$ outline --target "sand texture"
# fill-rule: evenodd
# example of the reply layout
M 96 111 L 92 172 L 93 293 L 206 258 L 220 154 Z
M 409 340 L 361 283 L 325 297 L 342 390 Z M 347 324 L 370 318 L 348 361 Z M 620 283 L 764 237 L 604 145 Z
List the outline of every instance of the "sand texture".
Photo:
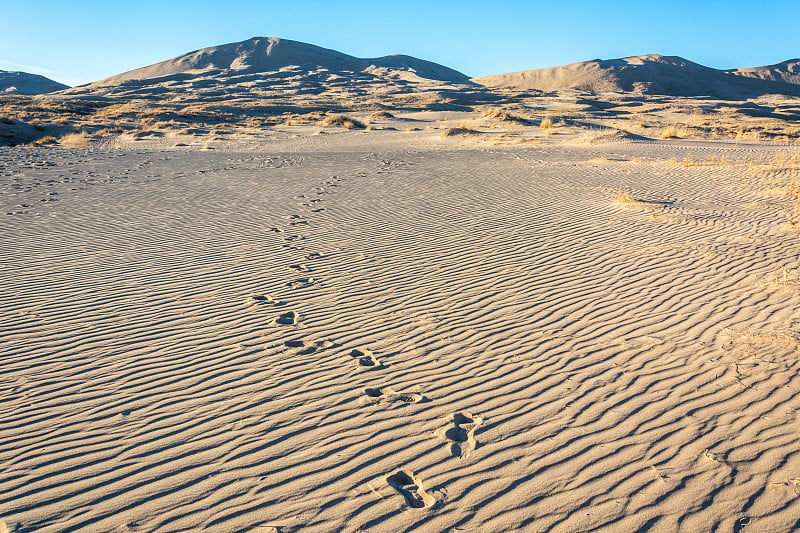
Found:
M 219 141 L 218 149 L 175 148 L 173 140 L 78 148 L 7 148 L 0 151 L 0 321 L 0 520 L 10 532 L 390 532 L 417 531 L 791 532 L 800 528 L 800 359 L 800 296 L 797 259 L 800 249 L 786 186 L 791 167 L 775 165 L 787 148 L 755 143 L 667 141 L 633 142 L 623 135 L 538 144 L 493 144 L 478 135 L 439 136 L 440 130 L 309 133 L 320 126 L 301 126 L 268 144 Z M 429 124 L 410 114 L 387 124 Z

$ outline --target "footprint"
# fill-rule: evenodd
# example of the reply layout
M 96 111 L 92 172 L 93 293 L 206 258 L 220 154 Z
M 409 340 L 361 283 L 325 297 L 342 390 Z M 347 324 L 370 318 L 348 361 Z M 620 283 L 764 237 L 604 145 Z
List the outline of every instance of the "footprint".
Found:
M 303 240 L 307 237 L 300 235 L 289 235 L 291 236 L 287 236 L 284 240 L 288 242 L 294 242 L 299 240 Z
M 284 346 L 295 348 L 306 348 L 299 353 L 303 354 L 313 353 L 318 349 L 330 348 L 336 345 L 332 340 L 310 341 L 299 339 L 295 340 L 291 340 L 284 342 Z
M 424 399 L 423 395 L 418 393 L 399 393 L 387 388 L 383 389 L 377 388 L 367 388 L 363 390 L 367 396 L 373 399 L 372 404 L 379 404 L 385 402 L 402 402 L 406 404 L 417 403 Z
M 444 435 L 452 441 L 451 448 L 451 452 L 454 457 L 463 458 L 467 458 L 472 451 L 476 448 L 475 432 L 478 427 L 483 423 L 483 419 L 479 415 L 474 415 L 468 412 L 463 412 L 453 415 L 453 421 L 454 427 L 447 429 Z
M 294 311 L 290 311 L 283 313 L 273 320 L 273 325 L 297 325 L 299 321 L 299 314 Z
M 295 264 L 289 266 L 290 269 L 297 272 L 307 272 L 310 270 L 306 265 L 302 264 Z
M 383 366 L 380 362 L 374 355 L 372 352 L 366 349 L 354 349 L 350 352 L 350 356 L 358 360 L 359 365 L 367 367 L 376 367 Z
M 269 295 L 263 295 L 257 294 L 259 295 L 254 295 L 250 297 L 254 304 L 259 305 L 268 305 L 279 306 L 283 305 L 282 302 L 277 301 Z
M 295 280 L 288 283 L 287 282 L 287 286 L 291 288 L 302 288 L 309 287 L 314 285 L 319 281 L 312 277 L 308 277 L 306 278 L 300 278 Z
M 430 507 L 436 503 L 435 498 L 428 494 L 423 487 L 422 482 L 413 472 L 406 470 L 400 470 L 395 473 L 387 477 L 387 481 L 390 485 L 404 496 L 408 505 L 413 508 L 426 508 Z
M 324 256 L 324 254 L 320 252 L 314 252 L 307 255 L 306 258 L 310 260 L 320 258 Z

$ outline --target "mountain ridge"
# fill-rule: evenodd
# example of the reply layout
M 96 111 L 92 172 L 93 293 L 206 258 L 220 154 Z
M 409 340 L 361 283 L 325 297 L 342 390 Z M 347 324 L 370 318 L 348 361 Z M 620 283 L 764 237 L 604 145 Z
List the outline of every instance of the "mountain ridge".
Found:
M 590 92 L 630 92 L 676 96 L 708 96 L 726 99 L 739 99 L 776 93 L 800 96 L 800 72 L 795 83 L 785 81 L 794 77 L 782 75 L 781 66 L 788 65 L 794 68 L 792 60 L 765 67 L 724 70 L 707 67 L 678 56 L 665 56 L 658 54 L 644 54 L 613 59 L 596 59 L 547 68 L 520 71 L 474 78 L 473 82 L 492 88 L 504 87 L 525 90 L 553 91 L 574 89 Z
M 199 71 L 233 72 L 243 74 L 275 71 L 292 65 L 311 70 L 322 68 L 340 71 L 362 71 L 369 68 L 386 68 L 411 72 L 423 78 L 458 83 L 469 83 L 469 77 L 455 70 L 439 64 L 405 55 L 393 55 L 374 58 L 360 58 L 334 50 L 307 43 L 274 37 L 254 37 L 247 40 L 199 49 L 159 62 L 115 75 L 82 86 L 88 88 L 115 85 L 136 80 L 156 79 Z

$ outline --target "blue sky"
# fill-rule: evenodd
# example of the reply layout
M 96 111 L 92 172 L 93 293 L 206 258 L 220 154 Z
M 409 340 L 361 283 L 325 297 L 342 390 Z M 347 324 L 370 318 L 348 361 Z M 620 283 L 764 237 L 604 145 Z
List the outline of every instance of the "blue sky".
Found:
M 581 0 L 521 1 L 353 1 L 271 0 L 218 2 L 174 0 L 102 1 L 74 0 L 0 0 L 0 69 L 39 73 L 68 84 L 86 83 L 207 46 L 239 41 L 255 36 L 274 36 L 307 42 L 365 58 L 400 53 L 434 61 L 475 76 L 546 67 L 596 58 L 610 58 L 649 53 L 678 55 L 707 66 L 725 68 L 765 65 L 800 56 L 800 33 L 794 27 L 800 19 L 800 0 L 726 1 L 585 1 Z

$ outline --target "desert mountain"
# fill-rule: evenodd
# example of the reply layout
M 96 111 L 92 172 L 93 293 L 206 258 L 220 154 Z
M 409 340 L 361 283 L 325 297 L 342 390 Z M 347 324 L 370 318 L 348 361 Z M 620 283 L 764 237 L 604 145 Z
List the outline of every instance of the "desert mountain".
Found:
M 67 89 L 69 86 L 55 81 L 46 77 L 39 75 L 16 71 L 6 71 L 0 70 L 0 94 L 23 94 L 27 95 L 42 94 Z
M 490 87 L 508 87 L 527 90 L 532 89 L 547 91 L 573 89 L 591 92 L 632 92 L 676 96 L 709 96 L 724 99 L 742 99 L 768 94 L 779 94 L 800 95 L 800 87 L 787 82 L 787 78 L 776 73 L 790 72 L 789 67 L 797 68 L 796 64 L 788 67 L 772 68 L 783 64 L 755 69 L 740 69 L 744 71 L 756 71 L 752 74 L 736 71 L 725 71 L 704 66 L 676 56 L 665 56 L 650 54 L 607 60 L 598 59 L 549 68 L 524 71 L 474 78 L 474 82 Z
M 433 105 L 456 107 L 465 99 L 472 102 L 489 100 L 493 96 L 481 86 L 472 83 L 466 75 L 439 64 L 403 55 L 364 59 L 306 43 L 271 37 L 256 37 L 245 41 L 206 48 L 65 91 L 67 95 L 98 96 L 167 102 L 204 104 L 224 102 L 228 106 L 266 105 L 285 108 L 293 106 L 309 109 L 384 105 L 402 103 L 418 103 L 421 108 L 429 108 Z
M 65 95 L 96 96 L 183 105 L 223 105 L 227 108 L 248 109 L 257 112 L 359 109 L 399 105 L 419 109 L 460 109 L 463 105 L 488 102 L 496 97 L 482 86 L 473 83 L 464 74 L 438 64 L 404 55 L 393 55 L 369 59 L 360 58 L 310 44 L 273 37 L 255 37 L 245 41 L 206 48 L 65 91 Z
M 764 80 L 800 85 L 800 59 L 796 58 L 772 65 L 757 67 L 733 69 L 725 71 L 734 74 Z
M 245 41 L 200 49 L 174 58 L 107 78 L 91 84 L 92 87 L 117 85 L 134 80 L 143 82 L 189 72 L 196 73 L 214 71 L 241 74 L 247 74 L 278 71 L 283 68 L 292 66 L 307 70 L 326 69 L 330 71 L 361 71 L 373 68 L 385 68 L 413 73 L 420 77 L 435 80 L 462 83 L 468 82 L 468 77 L 464 74 L 435 63 L 401 55 L 367 59 L 358 58 L 333 50 L 305 43 L 272 37 L 256 37 Z

